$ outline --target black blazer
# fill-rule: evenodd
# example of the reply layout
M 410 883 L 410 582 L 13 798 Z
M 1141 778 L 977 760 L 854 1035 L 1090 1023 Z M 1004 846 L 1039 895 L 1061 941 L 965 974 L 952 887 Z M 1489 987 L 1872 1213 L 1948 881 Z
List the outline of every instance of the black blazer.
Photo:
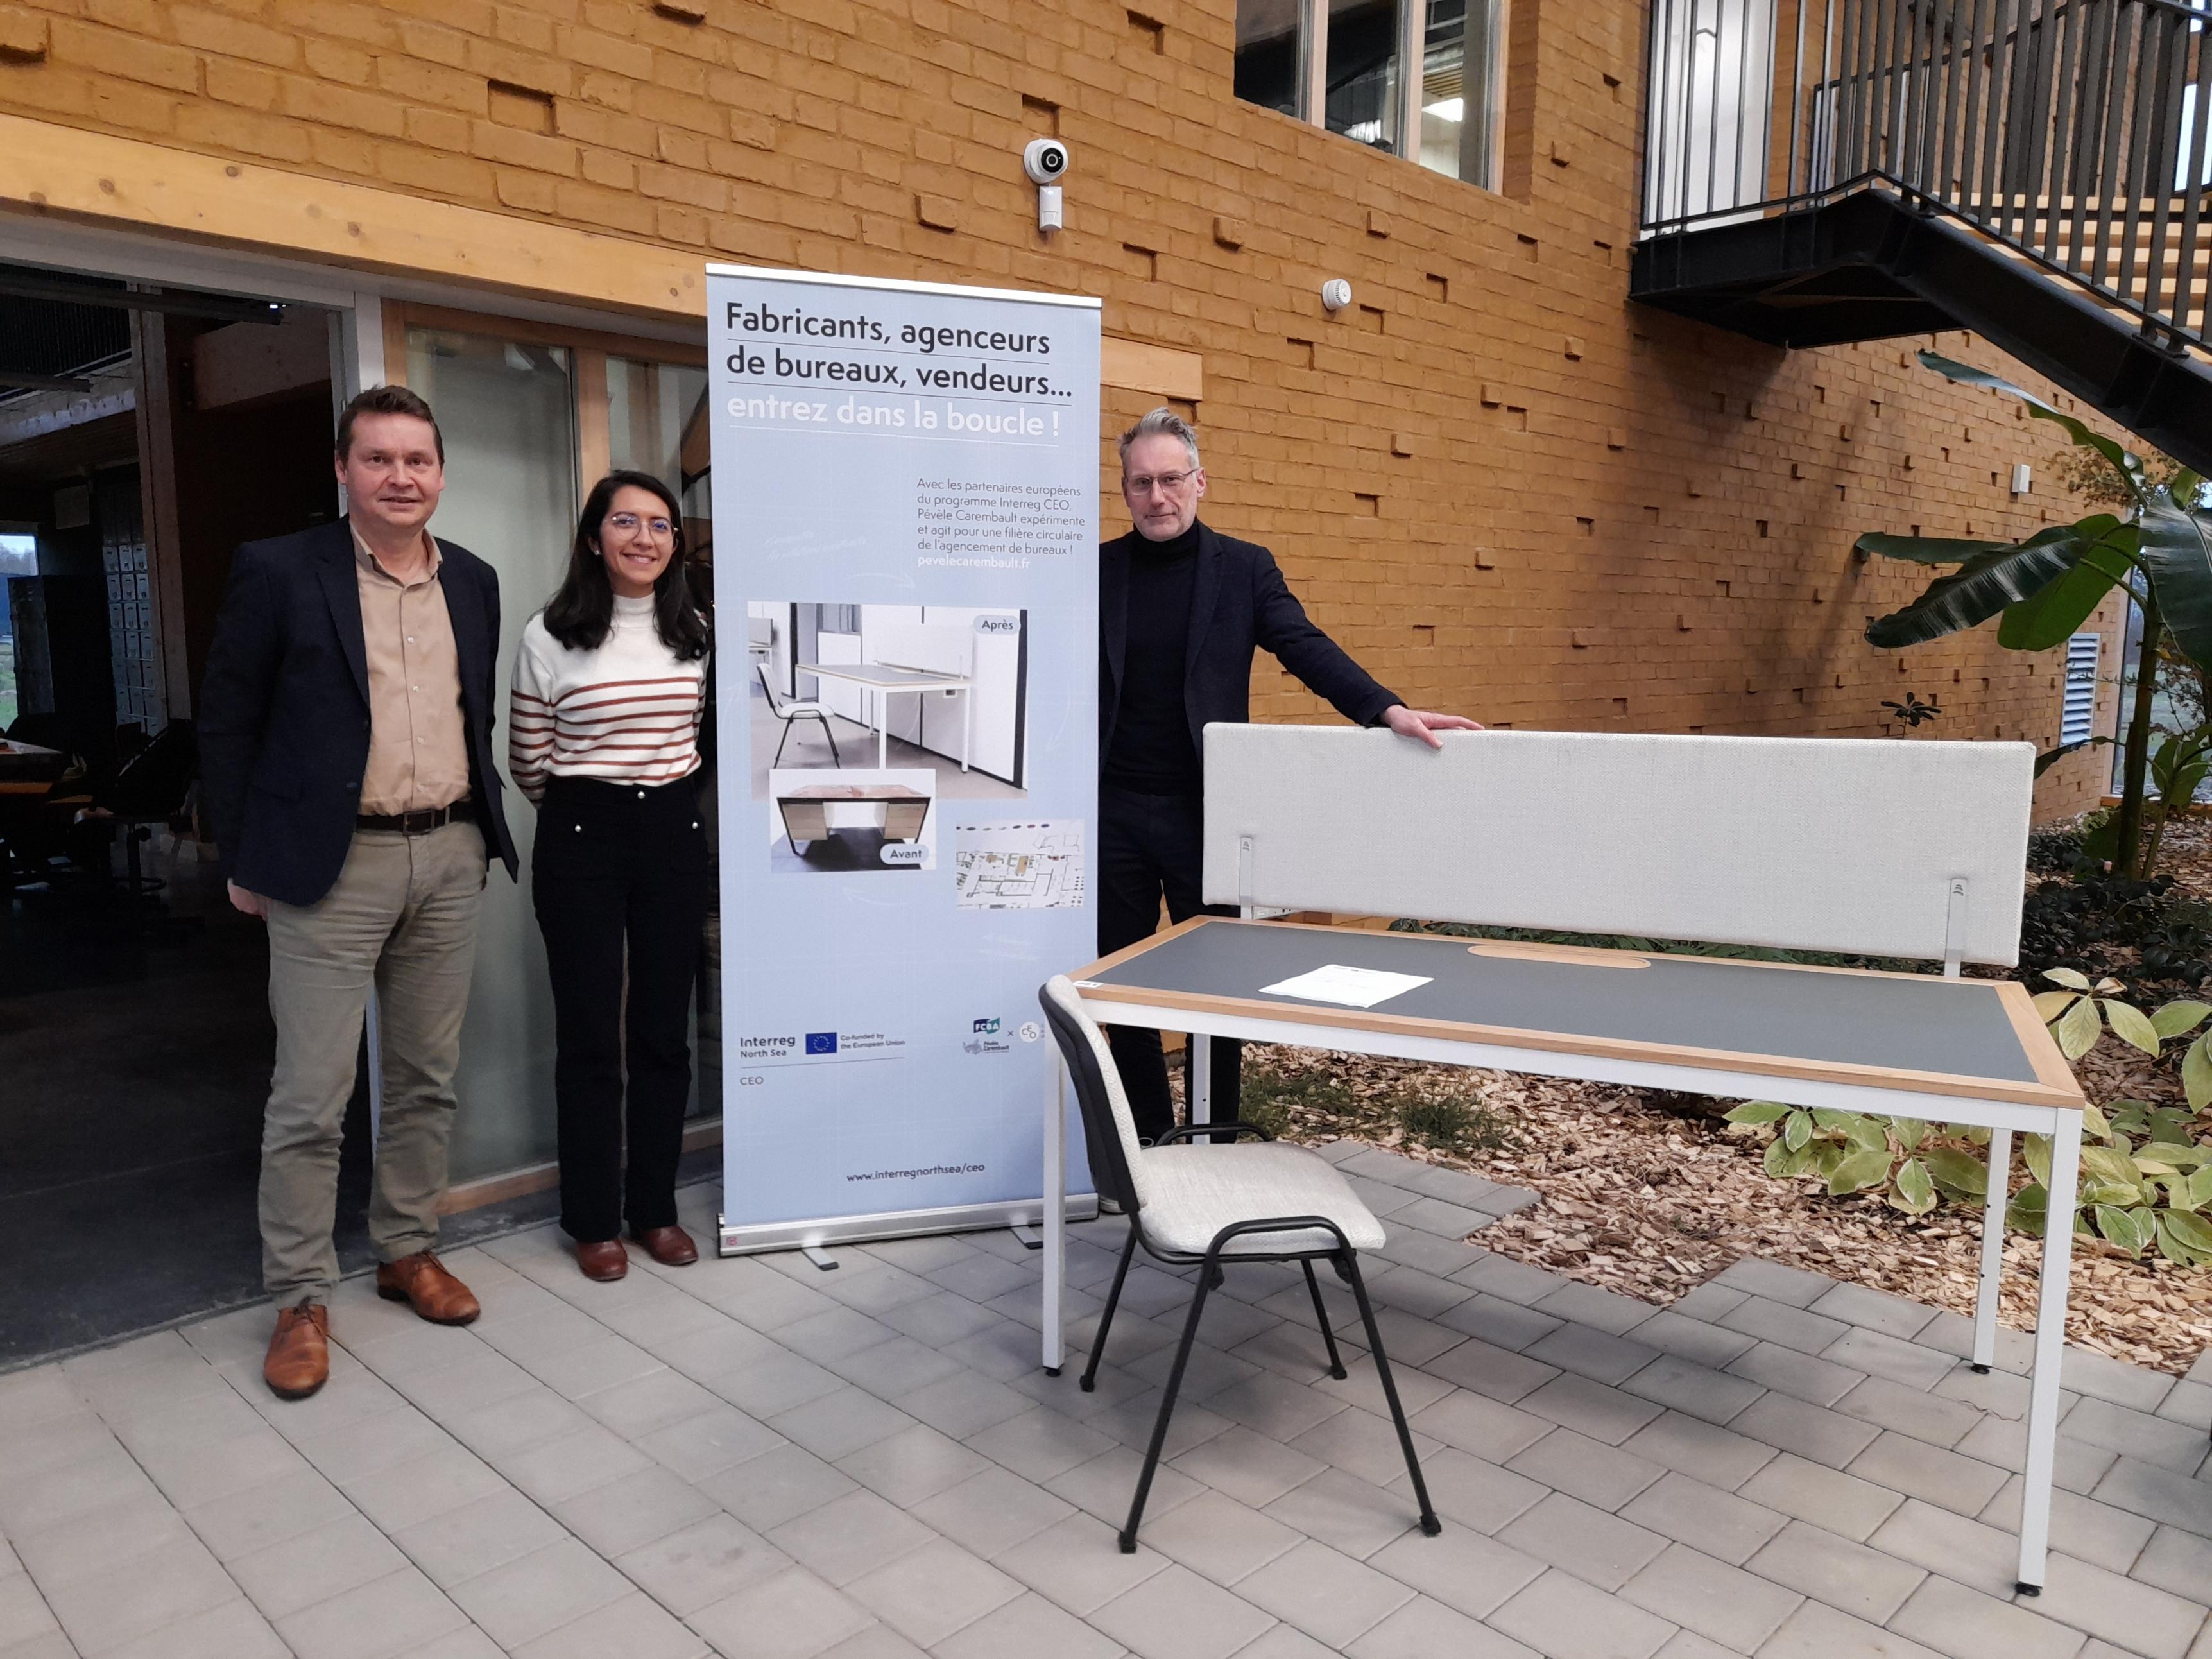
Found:
M 289 536 L 243 544 L 237 550 L 201 687 L 198 714 L 204 798 L 228 878 L 249 890 L 297 906 L 317 902 L 337 881 L 355 828 L 369 740 L 368 684 L 355 548 L 349 524 L 343 520 Z M 456 641 L 473 802 L 488 849 L 514 875 L 518 866 L 490 747 L 500 622 L 497 575 L 467 550 L 440 539 L 441 582 Z
M 1310 620 L 1267 549 L 1219 534 L 1200 523 L 1184 684 L 1186 713 L 1194 748 L 1203 761 L 1203 726 L 1211 721 L 1243 723 L 1249 720 L 1249 685 L 1255 648 L 1266 649 L 1306 685 L 1356 725 L 1371 726 L 1400 698 L 1376 682 Z M 1109 755 L 1118 711 L 1127 632 L 1128 563 L 1141 538 L 1134 529 L 1100 547 L 1101 644 L 1098 757 L 1102 769 Z

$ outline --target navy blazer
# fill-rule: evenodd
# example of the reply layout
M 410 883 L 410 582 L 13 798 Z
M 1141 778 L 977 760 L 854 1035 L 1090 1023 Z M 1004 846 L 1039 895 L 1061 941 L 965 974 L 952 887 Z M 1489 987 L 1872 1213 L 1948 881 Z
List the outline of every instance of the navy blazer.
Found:
M 298 906 L 316 902 L 334 885 L 350 848 L 370 738 L 368 684 L 355 545 L 349 524 L 343 520 L 294 534 L 241 545 L 236 551 L 199 696 L 198 731 L 204 799 L 228 877 L 246 890 Z M 490 746 L 501 617 L 496 574 L 459 545 L 440 539 L 441 582 L 456 643 L 474 812 L 488 848 L 514 876 L 518 866 Z
M 1185 708 L 1194 749 L 1204 762 L 1203 726 L 1210 722 L 1249 722 L 1250 679 L 1255 648 L 1267 650 L 1304 684 L 1358 726 L 1372 726 L 1401 698 L 1381 685 L 1310 620 L 1267 549 L 1220 534 L 1200 523 L 1184 684 Z M 1100 547 L 1101 644 L 1098 759 L 1103 769 L 1111 745 L 1119 706 L 1127 634 L 1129 562 L 1142 537 L 1133 529 Z

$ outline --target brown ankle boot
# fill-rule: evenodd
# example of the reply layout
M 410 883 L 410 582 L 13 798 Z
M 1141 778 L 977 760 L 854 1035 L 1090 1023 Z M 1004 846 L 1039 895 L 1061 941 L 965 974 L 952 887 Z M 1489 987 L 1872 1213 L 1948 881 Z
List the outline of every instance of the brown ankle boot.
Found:
M 383 1299 L 408 1302 L 423 1320 L 441 1324 L 464 1325 L 474 1321 L 480 1313 L 479 1303 L 465 1285 L 441 1265 L 432 1253 L 427 1250 L 378 1267 L 376 1276 L 377 1294 Z
M 328 1310 L 322 1304 L 305 1298 L 295 1306 L 281 1309 L 264 1361 L 264 1372 L 265 1384 L 280 1398 L 296 1401 L 314 1395 L 328 1377 Z

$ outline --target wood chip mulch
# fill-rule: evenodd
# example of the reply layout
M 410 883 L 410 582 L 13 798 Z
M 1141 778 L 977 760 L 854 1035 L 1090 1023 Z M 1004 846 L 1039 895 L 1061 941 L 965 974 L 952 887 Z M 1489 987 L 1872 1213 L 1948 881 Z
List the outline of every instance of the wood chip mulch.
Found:
M 1764 1136 L 1717 1120 L 1731 1103 L 1616 1086 L 1251 1045 L 1246 1063 L 1291 1080 L 1317 1075 L 1345 1086 L 1354 1104 L 1311 1111 L 1291 1105 L 1291 1138 L 1315 1142 L 1349 1136 L 1421 1159 L 1536 1190 L 1540 1201 L 1472 1236 L 1484 1248 L 1655 1304 L 1668 1304 L 1749 1254 L 1972 1316 L 1981 1240 L 1979 1209 L 1945 1206 L 1917 1220 L 1889 1207 L 1876 1195 L 1832 1200 L 1811 1182 L 1776 1182 L 1763 1171 Z M 2212 1344 L 2212 1270 L 2183 1268 L 2157 1258 L 2133 1262 L 2098 1243 L 2076 1239 L 2068 1325 L 2069 1340 L 2130 1363 L 2182 1373 Z M 1395 1103 L 1410 1094 L 1479 1099 L 1516 1143 L 1455 1155 L 1407 1142 L 1395 1119 Z M 2076 1066 L 2092 1100 L 2180 1098 L 2177 1079 L 2108 1036 Z M 2006 1325 L 2032 1330 L 2038 1240 L 2008 1237 L 2000 1315 Z M 2015 1151 L 2014 1189 L 2028 1180 Z

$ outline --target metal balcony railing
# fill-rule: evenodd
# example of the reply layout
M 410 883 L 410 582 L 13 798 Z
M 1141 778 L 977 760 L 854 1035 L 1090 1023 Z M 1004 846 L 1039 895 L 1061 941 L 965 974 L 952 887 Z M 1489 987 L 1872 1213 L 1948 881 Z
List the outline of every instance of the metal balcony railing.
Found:
M 1643 228 L 1647 237 L 1813 207 L 1856 190 L 1890 190 L 1925 212 L 1965 222 L 2002 249 L 2130 319 L 2171 352 L 2204 347 L 2212 212 L 2212 0 L 1653 0 Z

